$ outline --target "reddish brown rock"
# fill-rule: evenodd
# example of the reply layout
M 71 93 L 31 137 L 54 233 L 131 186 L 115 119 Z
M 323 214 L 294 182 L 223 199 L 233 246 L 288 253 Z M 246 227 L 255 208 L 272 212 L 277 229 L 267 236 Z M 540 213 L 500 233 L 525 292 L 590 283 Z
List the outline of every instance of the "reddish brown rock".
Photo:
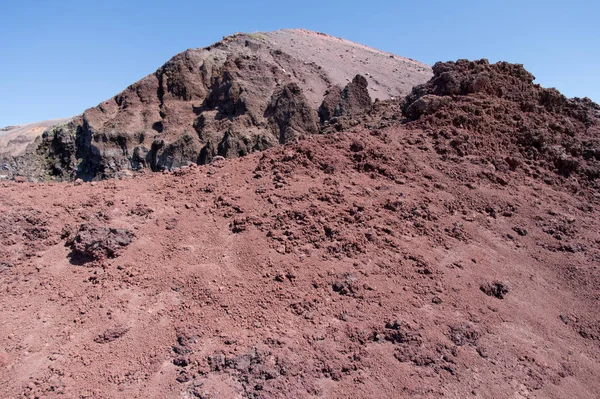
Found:
M 164 109 L 182 108 L 153 127 L 165 142 L 152 140 L 157 155 L 173 166 L 202 146 L 207 165 L 166 169 L 166 173 L 146 173 L 90 184 L 51 183 L 37 184 L 0 183 L 0 342 L 11 361 L 0 375 L 4 397 L 80 397 L 169 397 L 312 398 L 565 397 L 592 398 L 600 391 L 599 318 L 600 277 L 598 273 L 600 199 L 596 176 L 584 171 L 596 167 L 597 106 L 587 100 L 569 100 L 532 84 L 532 76 L 518 65 L 462 61 L 437 65 L 435 78 L 406 101 L 378 101 L 365 111 L 325 125 L 321 134 L 298 134 L 316 121 L 308 110 L 314 93 L 289 82 L 291 55 L 276 54 L 280 69 L 265 71 L 250 58 L 221 60 L 232 74 L 211 74 L 210 107 L 193 110 L 202 87 L 186 79 L 198 69 L 177 71 L 178 66 L 194 65 L 194 51 L 163 70 Z M 155 101 L 141 89 L 105 107 L 106 114 L 125 123 L 137 124 L 135 107 Z M 263 99 L 271 113 L 253 108 L 253 92 L 242 83 L 243 72 L 254 78 L 274 73 L 282 80 Z M 272 142 L 253 141 L 252 124 L 245 136 L 237 134 L 234 121 L 249 121 L 258 114 L 273 140 L 287 143 L 255 154 L 251 151 Z M 177 118 L 192 112 L 193 129 L 171 141 L 166 139 Z M 231 126 L 220 141 L 203 141 L 217 132 L 216 125 Z M 92 262 L 82 269 L 63 244 Z M 257 35 L 246 44 L 251 52 L 266 46 Z M 123 144 L 119 135 L 106 135 L 107 148 Z M 64 131 L 51 139 L 48 143 L 70 143 Z M 55 168 L 68 168 L 72 158 L 61 156 Z

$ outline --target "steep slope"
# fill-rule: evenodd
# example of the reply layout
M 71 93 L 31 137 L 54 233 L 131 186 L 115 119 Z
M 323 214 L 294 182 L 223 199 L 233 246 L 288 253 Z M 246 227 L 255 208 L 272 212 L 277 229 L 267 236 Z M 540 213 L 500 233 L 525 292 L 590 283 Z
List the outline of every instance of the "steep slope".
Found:
M 264 33 L 264 37 L 275 46 L 283 48 L 288 54 L 297 59 L 320 65 L 334 85 L 343 87 L 357 74 L 364 75 L 369 81 L 369 93 L 372 99 L 387 100 L 393 97 L 401 97 L 409 93 L 414 86 L 423 83 L 431 77 L 431 68 L 419 62 L 396 55 L 370 48 L 366 46 L 321 33 L 301 29 L 295 30 L 285 29 L 279 31 Z
M 600 273 L 600 196 L 595 177 L 585 171 L 597 166 L 590 140 L 597 139 L 598 106 L 586 100 L 567 100 L 533 84 L 530 75 L 518 65 L 462 61 L 436 64 L 434 79 L 414 91 L 407 101 L 381 101 L 359 116 L 341 112 L 362 102 L 355 96 L 329 103 L 341 113 L 324 124 L 325 134 L 300 136 L 296 142 L 237 159 L 214 159 L 209 165 L 184 167 L 157 175 L 143 170 L 129 178 L 86 183 L 0 183 L 0 366 L 0 386 L 7 397 L 179 398 L 597 398 L 600 387 Z M 567 174 L 551 160 L 554 146 L 562 146 L 580 166 Z M 535 120 L 544 144 L 520 139 L 519 124 L 530 127 Z M 286 108 L 297 89 L 288 85 L 275 100 Z M 483 81 L 482 90 L 469 90 L 469 81 Z M 271 104 L 275 120 L 281 119 L 278 104 Z M 290 127 L 305 119 L 301 111 Z M 350 87 L 365 87 L 360 77 Z M 562 129 L 550 129 L 558 121 Z
M 403 96 L 416 84 L 426 82 L 431 76 L 431 69 L 423 64 L 322 34 L 301 30 L 285 30 L 271 33 L 237 34 L 205 49 L 188 50 L 175 56 L 155 73 L 128 87 L 125 91 L 76 118 L 68 125 L 49 130 L 39 139 L 37 151 L 17 161 L 4 161 L 4 168 L 14 175 L 20 174 L 32 179 L 72 179 L 79 177 L 88 180 L 114 176 L 119 172 L 147 168 L 154 170 L 170 169 L 194 163 L 207 163 L 215 156 L 236 157 L 291 141 L 304 134 L 314 134 L 319 130 L 317 112 L 328 91 L 335 91 L 340 96 L 346 96 L 348 91 L 343 89 L 358 75 L 362 75 L 368 87 L 355 86 L 368 93 L 359 97 L 371 100 Z

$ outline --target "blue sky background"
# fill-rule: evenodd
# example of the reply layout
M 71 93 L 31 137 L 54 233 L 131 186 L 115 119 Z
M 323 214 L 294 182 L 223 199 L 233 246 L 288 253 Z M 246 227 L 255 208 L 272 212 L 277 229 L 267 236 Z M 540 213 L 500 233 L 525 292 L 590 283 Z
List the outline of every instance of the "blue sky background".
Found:
M 555 1 L 529 0 L 402 1 L 398 0 L 344 1 L 271 1 L 131 0 L 0 0 L 0 126 L 76 115 L 123 90 L 128 85 L 154 71 L 172 56 L 186 49 L 207 46 L 234 32 L 268 31 L 283 28 L 304 28 L 327 33 L 418 60 L 431 65 L 437 61 L 486 58 L 493 62 L 501 60 L 521 63 L 538 78 L 536 82 L 548 87 L 555 87 L 568 96 L 589 97 L 600 103 L 600 2 L 588 0 Z

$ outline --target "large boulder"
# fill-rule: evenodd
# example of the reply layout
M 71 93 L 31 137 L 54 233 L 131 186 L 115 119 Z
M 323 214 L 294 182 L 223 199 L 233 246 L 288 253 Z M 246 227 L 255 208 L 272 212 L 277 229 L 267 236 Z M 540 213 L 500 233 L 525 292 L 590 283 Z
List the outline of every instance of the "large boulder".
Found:
M 130 244 L 134 236 L 131 232 L 125 229 L 114 228 L 110 227 L 91 224 L 82 224 L 75 234 L 67 233 L 67 245 L 71 247 L 72 251 L 71 258 L 75 261 L 82 263 L 95 260 L 101 260 L 107 258 L 113 258 L 117 257 L 122 249 Z

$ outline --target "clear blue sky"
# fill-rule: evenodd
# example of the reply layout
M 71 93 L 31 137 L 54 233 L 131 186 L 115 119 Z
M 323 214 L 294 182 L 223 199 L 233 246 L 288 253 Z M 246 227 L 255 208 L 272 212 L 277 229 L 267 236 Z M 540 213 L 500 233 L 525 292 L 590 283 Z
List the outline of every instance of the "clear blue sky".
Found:
M 0 0 L 0 126 L 76 115 L 123 90 L 128 85 L 154 71 L 173 55 L 188 48 L 204 47 L 234 32 L 268 31 L 283 28 L 303 28 L 320 31 L 418 60 L 431 65 L 439 60 L 473 59 L 484 58 L 522 63 L 537 77 L 537 82 L 548 87 L 556 87 L 568 96 L 589 97 L 600 103 L 600 2 L 596 0 L 507 0 L 429 1 L 373 0 L 369 1 L 337 0 L 270 1 L 130 0 Z

